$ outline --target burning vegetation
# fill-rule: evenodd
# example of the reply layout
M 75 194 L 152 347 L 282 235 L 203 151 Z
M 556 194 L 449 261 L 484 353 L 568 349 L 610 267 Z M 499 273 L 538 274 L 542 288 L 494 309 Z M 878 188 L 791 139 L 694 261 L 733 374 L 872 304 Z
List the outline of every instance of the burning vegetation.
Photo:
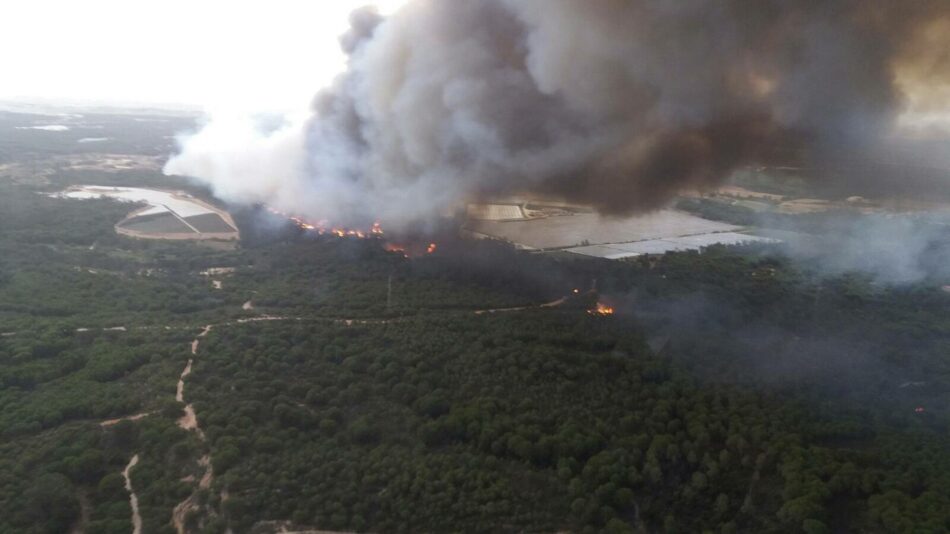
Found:
M 309 232 L 313 232 L 319 235 L 334 235 L 338 237 L 353 237 L 361 239 L 380 237 L 385 233 L 380 222 L 373 223 L 371 227 L 367 229 L 362 229 L 338 226 L 334 226 L 324 219 L 315 222 L 300 216 L 288 214 L 268 206 L 267 210 L 272 214 L 287 219 L 303 231 Z
M 349 237 L 359 239 L 383 239 L 386 234 L 380 222 L 375 222 L 368 229 L 364 229 L 336 226 L 331 225 L 327 220 L 311 221 L 300 216 L 288 214 L 275 209 L 268 207 L 268 212 L 291 222 L 302 231 L 322 236 L 335 236 L 341 238 Z M 400 254 L 407 258 L 435 254 L 439 247 L 437 243 L 424 240 L 412 239 L 404 243 L 386 241 L 382 246 L 386 251 Z
M 417 257 L 434 254 L 439 246 L 435 243 L 416 242 L 400 243 L 387 242 L 384 246 L 385 251 L 402 254 L 406 258 Z
M 609 316 L 614 314 L 615 312 L 614 308 L 608 305 L 601 302 L 598 302 L 595 307 L 587 311 L 589 314 L 597 316 Z

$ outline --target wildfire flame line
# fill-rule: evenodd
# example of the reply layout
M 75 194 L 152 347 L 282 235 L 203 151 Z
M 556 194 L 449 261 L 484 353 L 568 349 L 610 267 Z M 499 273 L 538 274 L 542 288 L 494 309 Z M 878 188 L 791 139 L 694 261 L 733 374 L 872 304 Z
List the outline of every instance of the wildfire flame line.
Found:
M 288 214 L 275 209 L 268 207 L 268 211 L 275 215 L 286 218 L 295 224 L 299 228 L 305 231 L 315 232 L 320 235 L 335 235 L 338 237 L 355 237 L 360 239 L 364 239 L 372 237 L 380 237 L 385 233 L 380 223 L 376 221 L 368 230 L 339 227 L 333 227 L 325 220 L 314 222 L 299 216 Z
M 275 215 L 289 220 L 302 230 L 320 235 L 332 235 L 340 238 L 349 237 L 354 237 L 359 239 L 380 238 L 386 234 L 380 223 L 376 222 L 367 230 L 332 226 L 325 220 L 314 222 L 298 216 L 282 212 L 267 206 L 268 211 Z M 386 243 L 384 247 L 386 251 L 400 253 L 407 258 L 411 257 L 408 250 L 417 248 L 395 243 Z M 437 243 L 429 243 L 425 249 L 425 254 L 434 254 L 438 248 Z

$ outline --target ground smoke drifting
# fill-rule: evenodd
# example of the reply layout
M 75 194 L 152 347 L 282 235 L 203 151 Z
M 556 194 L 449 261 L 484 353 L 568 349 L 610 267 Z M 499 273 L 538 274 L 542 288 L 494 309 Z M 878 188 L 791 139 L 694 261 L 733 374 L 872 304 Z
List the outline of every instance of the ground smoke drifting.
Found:
M 385 20 L 369 9 L 352 14 L 352 29 L 341 41 L 350 58 L 347 72 L 316 98 L 310 119 L 265 134 L 246 124 L 213 122 L 195 136 L 183 139 L 181 153 L 167 164 L 166 173 L 191 176 L 209 184 L 222 199 L 239 203 L 262 203 L 312 218 L 355 225 L 378 219 L 391 226 L 428 219 L 467 200 L 514 193 L 538 194 L 591 204 L 606 214 L 660 207 L 681 189 L 713 186 L 738 166 L 796 159 L 812 165 L 851 166 L 850 154 L 872 153 L 893 134 L 893 126 L 909 101 L 927 113 L 950 69 L 942 51 L 948 49 L 950 6 L 945 0 L 843 0 L 839 1 L 729 0 L 679 2 L 654 0 L 416 0 Z M 833 175 L 862 184 L 888 180 L 864 168 L 857 177 L 837 172 Z M 901 186 L 912 181 L 903 173 Z
M 888 285 L 902 285 L 930 280 L 943 284 L 950 281 L 950 218 L 945 214 L 922 216 L 878 215 L 864 216 L 837 216 L 825 217 L 818 223 L 810 224 L 799 233 L 782 233 L 781 237 L 784 243 L 779 250 L 818 275 L 836 277 L 847 273 L 860 272 L 876 283 Z

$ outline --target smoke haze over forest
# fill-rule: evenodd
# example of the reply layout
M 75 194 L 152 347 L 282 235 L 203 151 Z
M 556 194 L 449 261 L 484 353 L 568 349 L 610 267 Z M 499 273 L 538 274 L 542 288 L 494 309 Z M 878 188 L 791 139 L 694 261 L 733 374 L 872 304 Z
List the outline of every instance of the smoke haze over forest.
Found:
M 352 13 L 350 30 L 340 41 L 349 58 L 347 71 L 316 97 L 310 117 L 266 131 L 247 121 L 212 121 L 195 135 L 183 138 L 181 153 L 170 161 L 165 172 L 199 178 L 226 201 L 263 204 L 310 217 L 350 223 L 379 219 L 392 226 L 432 218 L 446 207 L 479 197 L 533 192 L 593 205 L 604 214 L 659 208 L 681 189 L 713 187 L 741 165 L 796 162 L 835 170 L 825 175 L 852 182 L 854 191 L 905 192 L 933 180 L 932 172 L 901 171 L 895 180 L 892 167 L 876 166 L 875 154 L 887 154 L 887 164 L 900 164 L 902 157 L 925 169 L 938 150 L 921 148 L 896 129 L 899 120 L 940 117 L 950 66 L 945 55 L 950 5 L 936 1 L 795 2 L 737 0 L 684 3 L 618 0 L 485 0 L 460 2 L 444 1 L 411 2 L 386 19 L 369 8 Z M 901 151 L 888 148 L 901 133 Z

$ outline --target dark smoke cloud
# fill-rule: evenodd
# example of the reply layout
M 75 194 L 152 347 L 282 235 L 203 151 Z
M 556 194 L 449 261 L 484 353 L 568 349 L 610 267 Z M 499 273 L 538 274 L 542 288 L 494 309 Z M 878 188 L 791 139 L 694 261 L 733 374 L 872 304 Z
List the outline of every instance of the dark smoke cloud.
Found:
M 433 218 L 445 209 L 472 199 L 517 193 L 552 196 L 587 203 L 608 214 L 661 207 L 682 189 L 713 187 L 739 166 L 792 161 L 831 170 L 821 174 L 853 185 L 857 195 L 866 184 L 887 191 L 917 187 L 912 171 L 893 181 L 888 165 L 864 165 L 861 172 L 848 171 L 891 145 L 898 119 L 909 110 L 931 114 L 950 71 L 946 57 L 950 4 L 944 0 L 804 0 L 793 2 L 782 0 L 416 0 L 385 20 L 371 10 L 356 11 L 341 45 L 349 55 L 348 71 L 316 98 L 311 119 L 267 136 L 236 124 L 213 124 L 184 142 L 181 153 L 170 161 L 165 172 L 193 176 L 210 184 L 226 201 L 261 202 L 309 217 L 351 223 L 379 219 L 392 226 Z

